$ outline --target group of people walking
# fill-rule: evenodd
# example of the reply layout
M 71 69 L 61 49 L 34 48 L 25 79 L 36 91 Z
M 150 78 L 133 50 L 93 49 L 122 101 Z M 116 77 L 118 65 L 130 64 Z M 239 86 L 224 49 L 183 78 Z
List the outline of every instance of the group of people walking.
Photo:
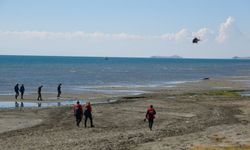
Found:
M 77 102 L 74 106 L 74 113 L 76 120 L 76 125 L 79 127 L 81 120 L 82 122 L 83 115 L 85 116 L 85 120 L 84 124 L 86 128 L 87 126 L 87 121 L 89 118 L 90 122 L 90 126 L 93 127 L 94 127 L 93 123 L 92 112 L 92 107 L 90 103 L 91 102 L 87 102 L 85 105 L 82 106 L 78 100 Z
M 15 99 L 17 99 L 19 95 L 19 91 L 21 94 L 21 98 L 22 100 L 24 95 L 25 89 L 24 84 L 21 85 L 19 89 L 19 84 L 17 83 L 14 88 L 15 94 Z M 43 85 L 42 85 L 40 86 L 39 86 L 37 91 L 38 95 L 37 99 L 38 101 L 42 101 L 42 95 L 41 90 L 42 92 Z M 58 92 L 57 96 L 58 100 L 60 97 L 62 92 L 61 89 L 62 84 L 60 83 L 57 88 L 57 94 Z
M 21 94 L 21 99 L 23 99 L 23 97 L 25 90 L 23 83 L 19 89 L 19 84 L 16 84 L 14 88 L 15 94 L 15 99 L 17 99 L 19 95 L 19 91 Z
M 84 123 L 85 129 L 87 126 L 87 121 L 89 118 L 90 122 L 90 127 L 94 127 L 93 123 L 92 112 L 92 107 L 90 103 L 91 102 L 87 102 L 85 105 L 81 105 L 79 101 L 78 100 L 74 106 L 73 105 L 74 110 L 74 114 L 76 121 L 76 125 L 79 127 L 82 120 L 83 116 L 85 116 L 85 120 Z M 150 105 L 148 109 L 147 110 L 144 121 L 148 120 L 149 129 L 152 130 L 153 125 L 156 113 L 155 108 L 154 110 L 153 105 Z
M 89 118 L 90 122 L 90 127 L 94 127 L 93 123 L 92 112 L 92 107 L 90 103 L 91 102 L 86 103 L 85 105 L 81 105 L 79 101 L 77 101 L 77 102 L 74 106 L 74 113 L 76 120 L 76 125 L 79 127 L 82 120 L 83 116 L 85 116 L 84 126 L 87 127 L 87 121 Z M 148 109 L 147 110 L 146 115 L 144 121 L 148 120 L 149 125 L 149 129 L 152 130 L 153 125 L 156 113 L 155 108 L 154 110 L 153 105 L 150 105 Z M 17 83 L 14 88 L 15 94 L 15 99 L 17 99 L 19 95 L 19 91 L 21 94 L 21 98 L 22 100 L 24 95 L 25 89 L 24 84 L 21 85 L 19 89 L 19 84 Z M 37 99 L 38 101 L 42 101 L 42 95 L 41 93 L 43 86 L 42 84 L 41 86 L 39 86 L 37 91 L 38 95 Z M 61 89 L 62 84 L 60 83 L 57 87 L 57 98 L 60 98 L 62 92 Z

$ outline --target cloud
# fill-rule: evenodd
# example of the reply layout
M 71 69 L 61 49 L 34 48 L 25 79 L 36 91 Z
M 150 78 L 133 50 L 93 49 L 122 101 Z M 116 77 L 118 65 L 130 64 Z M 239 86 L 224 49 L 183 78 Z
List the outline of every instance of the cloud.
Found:
M 192 35 L 194 37 L 198 37 L 203 41 L 205 41 L 209 39 L 211 35 L 212 36 L 214 33 L 214 32 L 208 28 L 205 27 L 200 29 L 196 32 L 193 32 Z
M 226 21 L 220 25 L 219 32 L 219 34 L 217 38 L 216 37 L 216 41 L 220 43 L 224 43 L 229 37 L 229 34 L 230 30 L 232 27 L 235 21 L 233 17 L 229 16 L 231 17 L 228 17 Z
M 1 31 L 0 34 L 0 36 L 7 37 L 17 38 L 22 39 L 65 39 L 82 38 L 107 38 L 111 35 L 108 34 L 105 34 L 100 32 L 86 33 L 81 31 L 71 32 L 56 32 L 38 31 Z
M 154 36 L 152 35 L 147 36 L 145 35 L 140 35 L 124 33 L 114 33 L 114 34 L 99 32 L 95 32 L 89 33 L 81 31 L 69 32 L 58 32 L 38 31 L 0 31 L 0 38 L 15 38 L 23 40 L 38 39 L 42 40 L 46 39 L 50 40 L 59 39 L 67 39 L 65 40 L 72 39 L 94 39 L 123 40 L 149 40 L 156 39 L 176 41 L 183 40 L 187 39 L 190 35 L 187 29 L 181 29 L 181 30 L 175 33 L 170 33 L 159 35 Z
M 171 40 L 179 41 L 180 40 L 189 39 L 187 38 L 191 36 L 190 35 L 187 29 L 181 29 L 181 30 L 175 33 L 170 33 L 164 34 L 160 36 L 160 39 Z
M 146 37 L 139 35 L 130 34 L 124 33 L 111 34 L 99 32 L 95 32 L 89 33 L 81 31 L 71 32 L 56 32 L 38 31 L 0 31 L 0 37 L 9 37 L 23 39 L 72 39 L 76 38 L 81 39 L 85 38 L 104 39 L 145 39 Z
M 202 41 L 214 40 L 219 43 L 223 43 L 230 38 L 236 37 L 238 38 L 241 36 L 238 31 L 234 24 L 234 18 L 230 16 L 226 20 L 226 21 L 221 24 L 219 28 L 219 32 L 217 37 L 215 37 L 214 31 L 208 28 L 209 27 L 204 27 L 200 29 L 195 32 L 190 32 L 187 28 L 183 28 L 176 32 L 172 33 L 168 33 L 156 35 L 145 35 L 126 33 L 123 32 L 119 33 L 90 32 L 79 31 L 69 32 L 59 32 L 39 31 L 0 31 L 0 38 L 3 39 L 27 40 L 69 40 L 93 40 L 91 41 L 98 40 L 136 40 L 156 40 L 171 41 L 169 42 L 176 41 L 189 41 L 194 37 L 198 37 L 202 39 Z

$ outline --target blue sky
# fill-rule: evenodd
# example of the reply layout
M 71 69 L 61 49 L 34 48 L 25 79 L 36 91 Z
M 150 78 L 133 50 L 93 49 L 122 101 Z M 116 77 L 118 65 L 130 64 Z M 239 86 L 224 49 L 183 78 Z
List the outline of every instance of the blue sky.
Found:
M 146 57 L 154 55 L 166 56 L 173 55 L 179 55 L 185 57 L 216 58 L 226 58 L 234 56 L 250 56 L 250 8 L 250 1 L 246 0 L 158 0 L 54 0 L 7 0 L 0 0 L 0 54 L 23 55 L 56 55 L 91 56 L 111 56 L 134 57 Z M 196 45 L 191 43 L 191 39 L 195 36 L 201 37 L 202 41 Z

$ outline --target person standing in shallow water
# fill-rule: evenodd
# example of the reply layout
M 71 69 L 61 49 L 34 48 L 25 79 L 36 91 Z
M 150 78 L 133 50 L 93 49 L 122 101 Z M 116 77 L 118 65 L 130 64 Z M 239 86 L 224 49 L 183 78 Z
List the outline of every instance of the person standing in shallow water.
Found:
M 43 85 L 42 85 L 38 87 L 38 96 L 37 100 L 40 101 L 42 101 L 41 88 L 42 90 Z
M 21 98 L 22 100 L 23 98 L 23 97 L 25 90 L 23 83 L 20 88 Z
M 61 94 L 61 85 L 63 84 L 60 83 L 57 88 L 58 96 L 57 94 L 57 99 L 59 99 Z
M 15 99 L 17 99 L 19 95 L 19 84 L 17 83 L 14 88 L 15 94 Z
M 91 127 L 94 127 L 93 123 L 92 114 L 92 108 L 90 102 L 87 102 L 85 106 L 84 117 L 85 115 L 85 128 L 87 127 L 87 123 L 88 117 L 90 119 Z
M 146 118 L 147 119 L 149 123 L 149 127 L 151 131 L 153 126 L 153 125 L 156 113 L 155 108 L 154 110 L 153 105 L 150 105 L 150 106 L 147 111 L 146 114 L 145 118 L 146 116 L 145 120 L 146 122 Z

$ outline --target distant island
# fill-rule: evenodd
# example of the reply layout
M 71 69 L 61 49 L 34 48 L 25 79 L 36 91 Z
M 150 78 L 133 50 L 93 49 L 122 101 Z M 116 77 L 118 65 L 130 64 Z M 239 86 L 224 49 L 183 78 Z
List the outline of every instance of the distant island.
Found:
M 242 57 L 234 56 L 233 59 L 250 59 L 250 57 Z
M 183 57 L 176 55 L 172 55 L 174 56 L 151 56 L 151 58 L 166 58 L 179 59 L 183 58 Z

